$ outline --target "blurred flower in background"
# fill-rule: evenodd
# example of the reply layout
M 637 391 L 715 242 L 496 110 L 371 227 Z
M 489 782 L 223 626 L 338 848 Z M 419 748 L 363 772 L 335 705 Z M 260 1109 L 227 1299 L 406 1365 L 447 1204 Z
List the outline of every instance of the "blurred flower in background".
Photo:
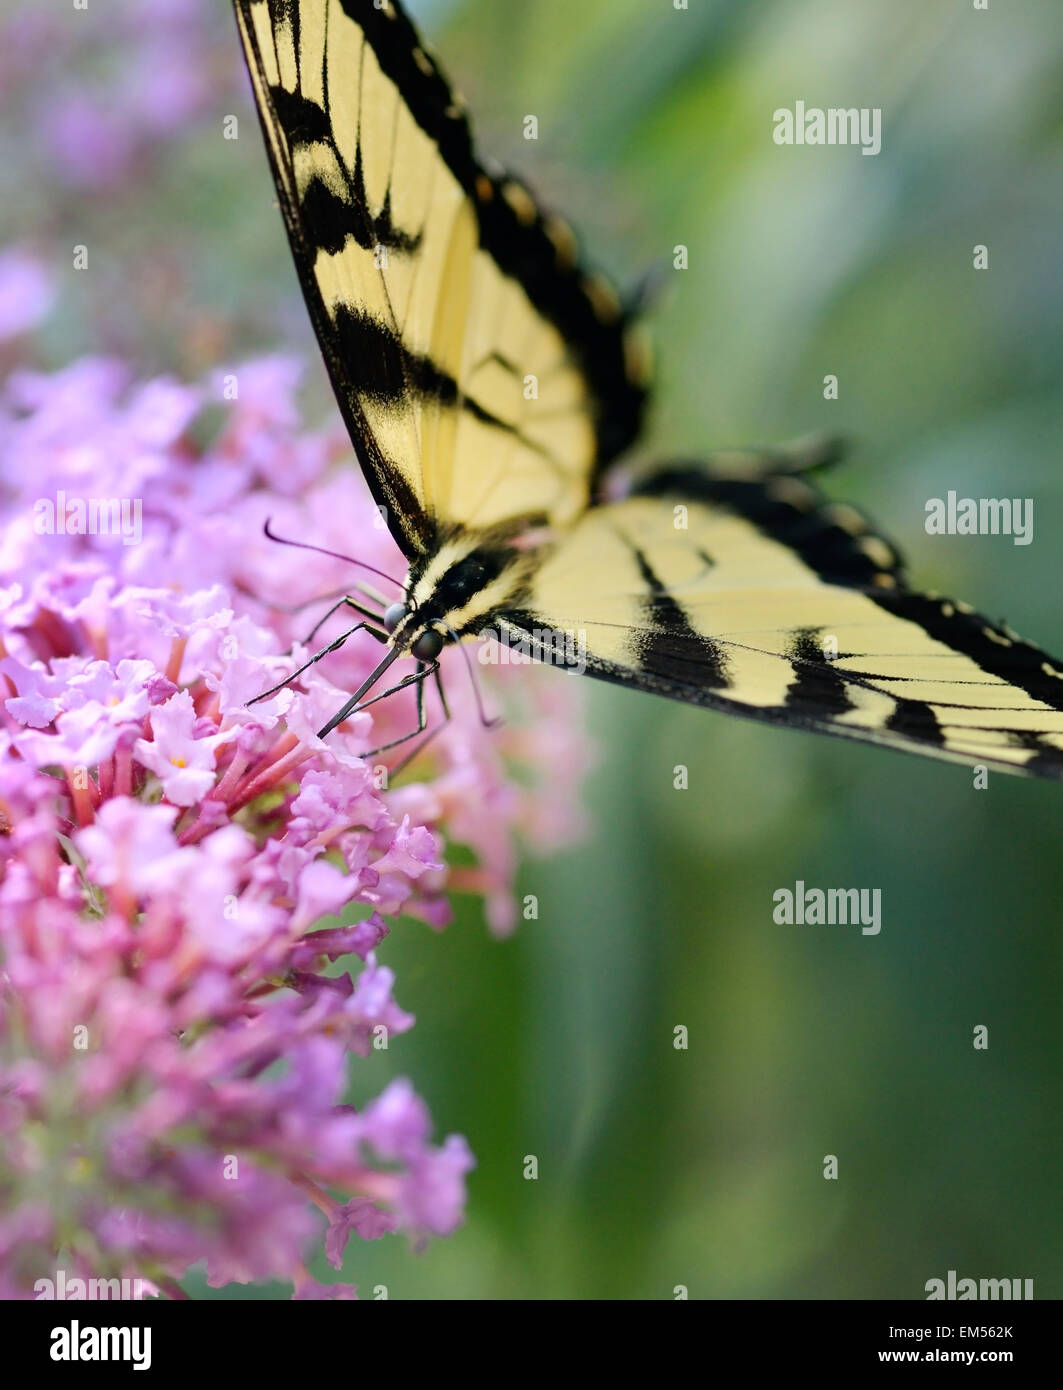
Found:
M 224 207 L 232 197 L 232 169 L 238 111 L 248 134 L 258 138 L 229 5 L 207 0 L 120 0 L 81 9 L 14 0 L 0 19 L 0 167 L 13 194 L 0 205 L 0 248 L 47 264 L 60 307 L 36 347 L 49 366 L 65 365 L 77 354 L 105 351 L 144 364 L 199 375 L 225 351 L 238 351 L 240 325 L 227 286 L 223 236 L 213 263 L 194 229 L 208 230 L 205 211 Z M 12 312 L 0 287 L 0 330 L 9 330 Z M 269 330 L 255 337 L 275 341 L 276 314 L 269 313 Z
M 54 279 L 48 268 L 40 259 L 24 248 L 14 247 L 0 251 L 0 344 L 32 331 L 47 314 L 54 303 L 56 293 Z
M 242 71 L 232 43 L 228 8 L 200 0 L 117 0 L 98 13 L 88 7 L 46 8 L 30 0 L 17 0 L 3 22 L 3 48 L 0 54 L 0 86 L 9 136 L 39 163 L 44 174 L 80 194 L 106 195 L 130 180 L 149 176 L 169 140 L 187 140 L 190 132 L 238 88 Z

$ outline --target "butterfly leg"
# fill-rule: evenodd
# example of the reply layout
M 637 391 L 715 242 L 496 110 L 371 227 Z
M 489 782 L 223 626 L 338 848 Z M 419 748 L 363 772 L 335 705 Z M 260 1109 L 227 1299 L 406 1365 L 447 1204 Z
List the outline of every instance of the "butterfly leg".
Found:
M 362 704 L 350 708 L 345 707 L 318 736 L 322 737 L 345 718 L 351 714 L 360 712 L 369 706 L 392 695 L 402 689 L 416 683 L 418 687 L 417 696 L 417 709 L 418 727 L 410 733 L 377 748 L 363 756 L 371 757 L 405 742 L 424 730 L 427 724 L 424 696 L 424 683 L 427 675 L 436 674 L 438 682 L 438 660 L 431 663 L 418 662 L 416 671 L 383 692 Z
M 346 709 L 344 718 L 353 713 L 357 713 L 413 684 L 424 681 L 426 677 L 438 670 L 438 660 L 430 663 L 417 662 L 417 671 L 401 679 L 394 685 L 370 699 Z
M 287 686 L 305 671 L 324 657 L 342 647 L 346 640 L 360 630 L 364 630 L 383 644 L 387 641 L 387 635 L 374 627 L 368 622 L 362 621 L 343 633 L 319 651 L 282 681 L 248 702 L 252 704 L 265 700 Z
M 444 720 L 427 734 L 406 756 L 401 759 L 391 771 L 390 775 L 395 776 L 405 769 L 446 726 L 452 716 L 446 701 L 439 673 L 435 672 L 436 682 L 444 712 Z M 408 737 L 414 737 L 413 733 Z M 425 690 L 422 685 L 421 691 Z
M 296 615 L 309 607 L 334 598 L 350 598 L 351 586 L 346 585 L 323 594 L 289 605 L 272 602 L 268 605 L 272 610 L 290 615 Z M 376 604 L 381 611 L 387 606 L 388 600 L 376 590 L 362 583 L 356 583 L 353 587 Z M 335 607 L 328 612 L 336 611 Z
M 473 691 L 481 726 L 486 729 L 492 729 L 504 722 L 502 716 L 489 717 L 486 712 L 474 666 L 467 647 L 449 624 L 443 623 L 443 625 L 451 635 L 465 663 Z M 450 717 L 438 672 L 436 678 L 440 696 L 448 720 Z
M 365 618 L 380 626 L 383 620 L 382 615 L 367 608 L 353 600 L 349 594 L 345 594 L 338 602 L 332 605 L 316 624 L 306 638 L 304 643 L 309 644 L 314 638 L 320 629 L 330 617 L 342 607 L 347 606 Z
M 411 763 L 448 723 L 451 718 L 451 712 L 447 703 L 437 662 L 432 664 L 436 667 L 433 671 L 425 670 L 418 688 L 417 700 L 418 706 L 418 728 L 366 756 L 372 756 L 403 743 L 423 732 L 427 725 L 427 719 L 425 709 L 425 692 L 426 686 L 423 677 L 433 673 L 444 714 L 444 720 L 439 724 L 390 770 L 389 776 L 395 776 Z

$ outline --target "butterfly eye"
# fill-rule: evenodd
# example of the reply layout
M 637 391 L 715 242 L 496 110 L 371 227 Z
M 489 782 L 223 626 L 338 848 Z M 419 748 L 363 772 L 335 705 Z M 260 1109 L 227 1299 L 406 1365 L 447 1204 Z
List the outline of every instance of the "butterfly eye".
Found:
M 418 661 L 427 662 L 432 662 L 438 657 L 444 644 L 443 636 L 437 631 L 433 629 L 426 629 L 417 639 L 411 647 L 411 653 Z
M 387 608 L 383 616 L 383 624 L 387 633 L 392 634 L 406 617 L 408 613 L 408 607 L 402 603 L 394 603 Z

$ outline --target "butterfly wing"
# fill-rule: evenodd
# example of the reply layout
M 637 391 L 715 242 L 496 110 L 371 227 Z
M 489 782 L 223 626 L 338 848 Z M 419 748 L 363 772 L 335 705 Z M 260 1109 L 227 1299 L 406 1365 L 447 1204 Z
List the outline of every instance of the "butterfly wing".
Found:
M 1063 778 L 1063 664 L 962 604 L 909 589 L 896 550 L 849 507 L 827 504 L 807 477 L 738 478 L 715 475 L 701 465 L 680 465 L 649 472 L 622 501 L 592 508 L 540 566 L 522 607 L 495 613 L 486 625 L 549 661 L 563 650 L 554 633 L 569 634 L 568 659 L 585 647 L 589 674 L 727 712 L 943 758 Z
M 569 227 L 542 212 L 522 184 L 477 162 L 463 108 L 394 0 L 235 0 L 237 18 L 294 258 L 335 392 L 370 486 L 407 558 L 429 554 L 448 530 L 569 524 L 587 505 L 596 472 L 629 443 L 640 425 L 645 364 L 620 304 L 608 285 L 582 271 Z
M 585 634 L 590 673 L 726 711 L 954 759 L 1055 776 L 1063 769 L 1063 667 L 1042 652 L 961 605 L 908 589 L 896 553 L 850 509 L 825 506 L 806 477 L 732 476 L 702 465 L 657 469 L 625 500 L 588 509 L 597 472 L 632 441 L 644 399 L 642 356 L 614 293 L 581 270 L 569 228 L 542 213 L 524 187 L 476 161 L 463 109 L 394 0 L 234 0 L 238 21 L 296 265 L 338 400 L 371 488 L 407 558 L 428 557 L 454 530 L 521 533 L 545 523 L 558 535 L 516 602 L 482 620 L 536 646 L 542 630 Z

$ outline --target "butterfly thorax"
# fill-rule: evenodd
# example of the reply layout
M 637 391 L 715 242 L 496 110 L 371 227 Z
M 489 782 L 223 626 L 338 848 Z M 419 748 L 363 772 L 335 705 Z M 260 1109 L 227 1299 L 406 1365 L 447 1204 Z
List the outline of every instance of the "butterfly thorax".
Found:
M 535 553 L 481 534 L 459 531 L 442 543 L 436 551 L 412 565 L 407 580 L 407 601 L 390 609 L 390 643 L 404 651 L 429 653 L 435 644 L 425 637 L 436 632 L 442 640 L 439 646 L 477 632 L 489 625 L 495 611 L 520 604 L 538 562 Z

